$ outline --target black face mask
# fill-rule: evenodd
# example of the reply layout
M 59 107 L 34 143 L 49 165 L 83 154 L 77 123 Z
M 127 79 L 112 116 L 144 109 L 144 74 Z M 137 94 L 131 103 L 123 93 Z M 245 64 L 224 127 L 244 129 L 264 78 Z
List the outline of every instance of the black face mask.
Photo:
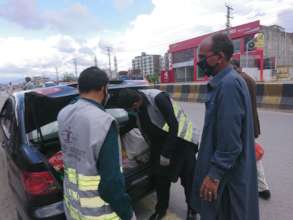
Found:
M 200 69 L 206 74 L 209 76 L 209 77 L 214 75 L 215 73 L 215 68 L 216 68 L 218 64 L 216 64 L 213 66 L 209 65 L 206 58 L 204 58 L 200 60 L 197 64 Z

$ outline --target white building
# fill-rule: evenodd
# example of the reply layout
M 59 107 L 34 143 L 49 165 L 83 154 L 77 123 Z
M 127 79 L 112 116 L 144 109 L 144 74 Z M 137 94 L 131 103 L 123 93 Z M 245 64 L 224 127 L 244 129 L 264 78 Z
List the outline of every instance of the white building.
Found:
M 160 62 L 161 56 L 159 55 L 149 55 L 145 53 L 142 53 L 141 56 L 139 56 L 135 57 L 132 61 L 132 66 L 133 70 L 139 70 L 140 74 L 143 76 L 151 75 L 155 74 L 159 74 L 160 72 L 161 67 L 160 66 Z

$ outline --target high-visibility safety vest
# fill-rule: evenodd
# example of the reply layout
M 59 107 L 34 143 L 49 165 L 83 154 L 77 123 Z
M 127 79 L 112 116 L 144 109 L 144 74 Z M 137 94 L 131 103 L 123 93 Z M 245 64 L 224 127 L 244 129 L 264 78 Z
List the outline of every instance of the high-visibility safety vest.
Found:
M 111 207 L 100 196 L 98 190 L 100 180 L 100 176 L 96 166 L 100 151 L 114 118 L 93 104 L 85 100 L 81 99 L 73 104 L 67 106 L 58 114 L 59 137 L 61 142 L 62 150 L 64 154 L 64 166 L 65 172 L 63 186 L 64 184 L 64 203 L 66 218 L 69 220 L 114 220 L 119 219 L 116 213 L 112 211 Z
M 198 144 L 198 135 L 195 128 L 192 123 L 188 118 L 181 107 L 173 100 L 170 98 L 175 116 L 178 122 L 178 130 L 177 137 L 178 137 L 192 143 Z M 158 108 L 155 102 L 155 100 L 156 96 L 163 92 L 162 91 L 155 89 L 144 89 L 142 90 L 138 90 L 141 92 L 145 95 L 149 103 L 148 107 L 147 108 L 148 113 L 153 124 L 167 132 L 169 131 L 169 127 L 164 118 L 162 114 Z

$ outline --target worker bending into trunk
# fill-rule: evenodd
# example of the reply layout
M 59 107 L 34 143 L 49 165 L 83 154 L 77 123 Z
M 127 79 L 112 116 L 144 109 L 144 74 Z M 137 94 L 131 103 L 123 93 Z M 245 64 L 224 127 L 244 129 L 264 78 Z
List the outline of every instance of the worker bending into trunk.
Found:
M 134 127 L 138 127 L 151 149 L 151 157 L 152 173 L 154 178 L 157 196 L 158 201 L 156 205 L 155 212 L 150 218 L 152 220 L 158 220 L 164 217 L 168 208 L 171 182 L 176 182 L 179 176 L 181 179 L 181 183 L 185 190 L 186 202 L 189 208 L 189 200 L 194 169 L 196 161 L 196 156 L 198 140 L 195 134 L 193 125 L 179 105 L 170 98 L 168 94 L 156 89 L 146 89 L 137 91 L 130 89 L 123 89 L 119 95 L 119 106 L 131 112 L 137 112 L 136 117 L 131 117 L 128 126 L 129 131 Z M 187 219 L 190 220 L 195 219 L 196 212 L 188 208 Z

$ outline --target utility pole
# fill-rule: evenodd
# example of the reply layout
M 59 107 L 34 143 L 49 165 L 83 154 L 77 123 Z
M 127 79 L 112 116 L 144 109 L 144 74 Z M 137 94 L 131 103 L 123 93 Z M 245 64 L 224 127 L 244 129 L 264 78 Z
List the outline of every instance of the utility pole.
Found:
M 115 54 L 114 59 L 114 65 L 115 77 L 119 76 L 118 75 L 118 67 L 117 58 Z
M 94 66 L 97 67 L 98 67 L 97 58 L 95 55 L 94 60 Z
M 58 69 L 59 68 L 55 67 L 56 72 L 56 76 L 57 86 L 59 83 L 59 74 Z
M 77 59 L 75 58 L 74 57 L 73 61 L 75 68 L 75 73 L 76 81 L 78 79 L 77 68 Z
M 229 31 L 231 27 L 231 19 L 234 17 L 231 17 L 231 12 L 233 9 L 230 5 L 226 4 L 225 3 L 226 10 L 227 8 L 226 19 L 226 30 L 229 35 Z
M 107 52 L 109 61 L 109 69 L 110 77 L 112 80 L 112 76 L 111 63 L 111 47 L 107 46 L 109 47 L 106 47 Z

